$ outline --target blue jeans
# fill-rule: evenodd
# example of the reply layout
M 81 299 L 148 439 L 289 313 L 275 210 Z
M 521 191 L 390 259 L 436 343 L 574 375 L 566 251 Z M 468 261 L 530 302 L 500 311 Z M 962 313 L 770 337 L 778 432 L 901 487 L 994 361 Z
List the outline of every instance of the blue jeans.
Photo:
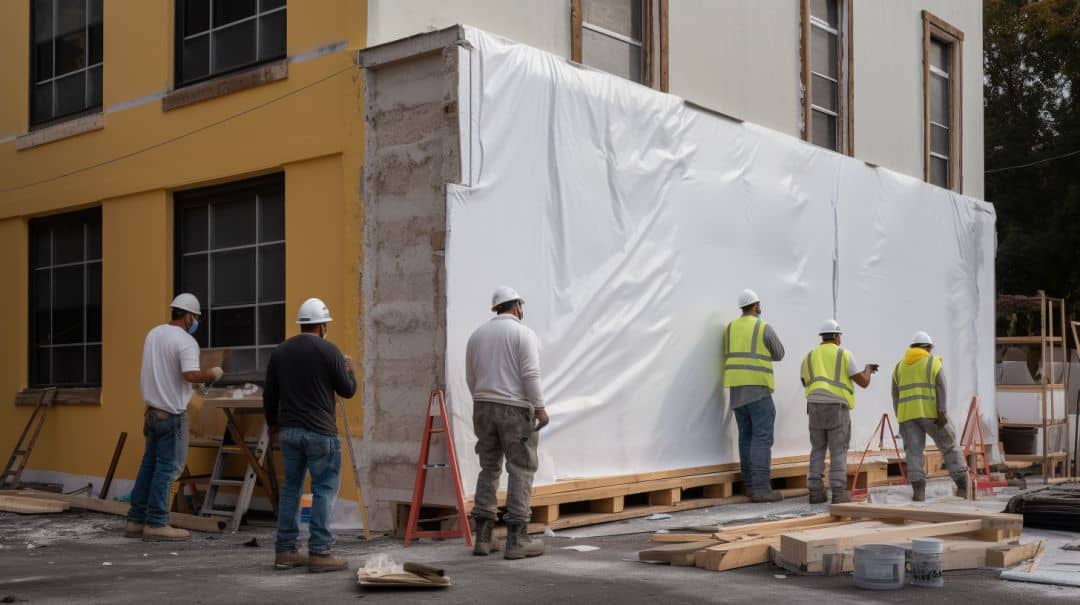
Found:
M 338 493 L 341 467 L 341 445 L 338 435 L 327 435 L 295 427 L 281 428 L 279 436 L 279 444 L 284 465 L 285 479 L 280 495 L 278 510 L 278 529 L 276 543 L 276 552 L 289 552 L 297 550 L 299 502 L 306 472 L 310 471 L 313 499 L 310 522 L 309 554 L 321 555 L 328 554 L 334 538 L 329 529 L 329 523 L 334 501 Z
M 170 485 L 180 475 L 185 462 L 189 435 L 187 413 L 172 414 L 149 407 L 144 416 L 144 435 L 146 439 L 144 454 L 131 495 L 131 505 L 127 517 L 129 521 L 146 524 L 151 527 L 162 527 L 169 522 L 169 510 Z
M 774 437 L 775 406 L 771 395 L 756 401 L 744 405 L 733 410 L 738 427 L 740 463 L 744 485 L 749 484 L 754 493 L 765 493 L 770 490 L 771 468 L 771 449 Z

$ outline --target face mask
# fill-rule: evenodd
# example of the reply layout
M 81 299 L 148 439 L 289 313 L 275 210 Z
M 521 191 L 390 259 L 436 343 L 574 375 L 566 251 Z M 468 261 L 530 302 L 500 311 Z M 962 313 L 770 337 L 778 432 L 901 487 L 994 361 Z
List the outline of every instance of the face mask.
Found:
M 187 332 L 193 335 L 197 332 L 199 325 L 199 319 L 194 319 L 191 325 L 187 328 Z

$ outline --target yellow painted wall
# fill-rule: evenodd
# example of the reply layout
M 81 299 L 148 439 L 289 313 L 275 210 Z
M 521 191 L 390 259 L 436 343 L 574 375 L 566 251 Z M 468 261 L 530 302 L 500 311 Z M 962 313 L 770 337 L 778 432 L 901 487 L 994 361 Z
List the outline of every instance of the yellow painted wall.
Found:
M 11 404 L 12 396 L 27 385 L 27 221 L 32 217 L 100 204 L 103 229 L 102 322 L 103 338 L 101 406 L 57 406 L 51 411 L 28 467 L 77 475 L 103 476 L 120 430 L 129 432 L 129 438 L 116 478 L 134 480 L 143 446 L 138 378 L 143 339 L 150 328 L 168 320 L 167 304 L 173 294 L 173 191 L 284 171 L 286 186 L 286 337 L 298 332 L 292 318 L 301 301 L 314 295 L 325 299 L 334 316 L 329 338 L 347 354 L 360 360 L 359 273 L 362 208 L 359 196 L 363 148 L 362 84 L 351 54 L 366 43 L 366 0 L 290 0 L 288 8 L 287 51 L 291 59 L 287 79 L 166 112 L 159 98 L 170 90 L 173 79 L 173 2 L 169 0 L 110 0 L 104 3 L 103 129 L 17 151 L 14 137 L 28 132 L 29 1 L 0 2 L 0 36 L 7 50 L 0 62 L 0 178 L 0 280 L 7 294 L 0 298 L 0 345 L 4 350 L 0 371 L 0 454 L 6 459 L 31 411 Z M 361 428 L 361 394 L 347 403 L 354 435 Z M 351 472 L 342 476 L 342 498 L 353 494 Z M 206 454 L 193 452 L 188 461 L 197 466 L 207 461 Z M 336 44 L 337 50 L 311 59 L 314 50 Z

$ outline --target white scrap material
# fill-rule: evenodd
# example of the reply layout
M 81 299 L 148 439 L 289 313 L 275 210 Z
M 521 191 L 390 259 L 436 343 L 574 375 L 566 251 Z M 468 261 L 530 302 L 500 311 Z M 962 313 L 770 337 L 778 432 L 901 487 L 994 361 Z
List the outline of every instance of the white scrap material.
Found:
M 543 536 L 548 537 L 555 537 L 555 534 L 553 530 L 549 527 L 545 527 Z
M 786 575 L 782 574 L 774 574 L 774 578 L 777 579 L 786 579 L 787 577 Z
M 588 552 L 592 551 L 599 550 L 599 547 L 587 545 L 576 545 L 572 546 L 563 547 L 564 550 L 571 550 L 579 552 Z
M 1080 587 L 1080 573 L 1074 572 L 1048 571 L 1040 571 L 1028 572 L 1006 570 L 1002 572 L 1000 577 L 1005 580 L 1054 585 Z
M 102 563 L 102 566 L 112 566 L 112 563 L 107 561 L 106 561 Z
M 391 557 L 385 553 L 378 553 L 366 559 L 358 570 L 358 578 L 367 577 L 377 577 L 387 575 L 404 573 L 403 565 L 399 564 Z
M 664 513 L 656 513 L 644 519 L 649 521 L 664 520 L 671 519 L 672 515 Z

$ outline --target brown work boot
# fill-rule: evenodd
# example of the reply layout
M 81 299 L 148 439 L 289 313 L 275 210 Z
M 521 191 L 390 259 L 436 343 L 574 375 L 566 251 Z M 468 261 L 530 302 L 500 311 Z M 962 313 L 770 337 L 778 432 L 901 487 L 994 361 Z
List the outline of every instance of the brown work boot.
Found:
M 145 526 L 142 535 L 144 541 L 184 541 L 190 539 L 190 532 L 184 529 L 173 527 L 169 525 L 165 525 L 160 527 Z
M 498 542 L 493 537 L 494 521 L 477 519 L 475 523 L 476 527 L 475 532 L 473 554 L 477 556 L 486 556 L 491 553 L 499 550 Z
M 275 555 L 274 568 L 277 570 L 283 570 L 300 567 L 304 566 L 308 564 L 308 557 L 295 551 L 289 551 L 277 552 Z
M 912 481 L 911 485 L 913 489 L 913 501 L 920 502 L 925 500 L 925 495 L 926 481 Z
M 507 539 L 504 559 L 513 560 L 529 557 L 536 557 L 542 555 L 545 549 L 544 544 L 541 540 L 530 538 L 527 533 L 527 524 L 520 522 L 512 522 L 507 524 Z
M 751 498 L 751 502 L 756 503 L 760 503 L 777 502 L 783 500 L 783 495 L 780 491 L 771 489 L 762 493 L 755 492 Z
M 343 558 L 336 557 L 329 553 L 324 554 L 309 554 L 307 563 L 309 572 L 314 573 L 340 571 L 348 568 L 348 561 Z
M 826 493 L 824 489 L 811 489 L 809 492 L 809 504 L 819 504 L 827 502 L 827 497 Z
M 752 498 L 753 497 L 753 493 L 752 488 L 748 486 L 744 486 L 742 490 L 742 495 L 748 498 Z
M 125 537 L 132 538 L 141 538 L 143 535 L 145 525 L 142 523 L 138 523 L 131 520 L 127 521 L 124 533 Z
M 954 477 L 954 481 L 957 487 L 956 495 L 961 498 L 966 499 L 969 497 L 969 485 L 966 473 L 965 475 Z

